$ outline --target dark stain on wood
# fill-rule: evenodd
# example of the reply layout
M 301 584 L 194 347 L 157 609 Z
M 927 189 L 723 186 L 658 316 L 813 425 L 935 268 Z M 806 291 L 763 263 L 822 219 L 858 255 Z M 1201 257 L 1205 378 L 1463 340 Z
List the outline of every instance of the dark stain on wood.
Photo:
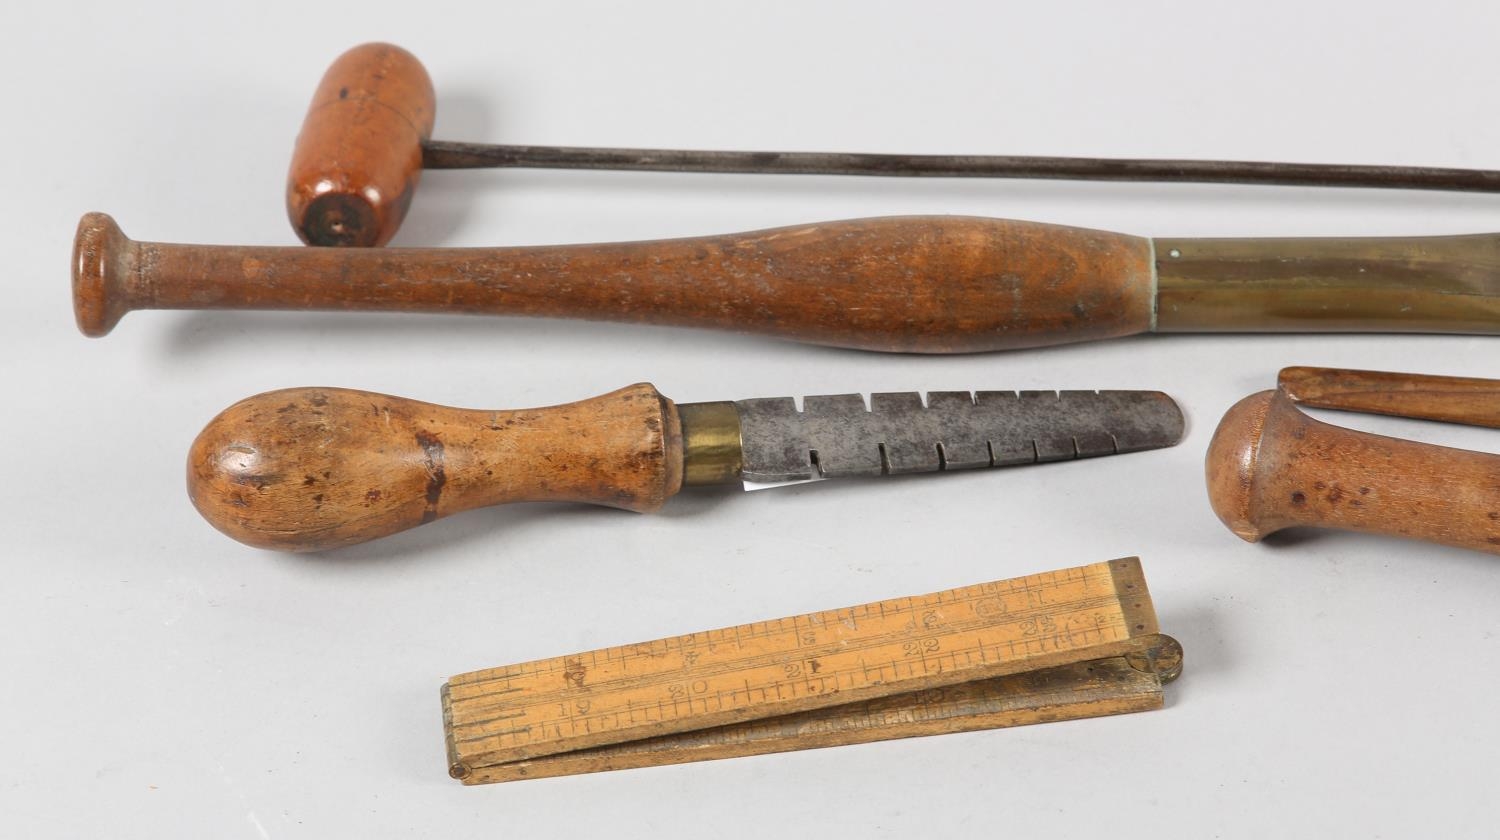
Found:
M 428 475 L 428 479 L 425 492 L 426 508 L 421 522 L 425 523 L 435 520 L 438 516 L 438 507 L 444 486 L 447 481 L 444 463 L 444 447 L 440 440 L 434 435 L 424 430 L 418 430 L 415 436 L 425 455 L 425 465 Z

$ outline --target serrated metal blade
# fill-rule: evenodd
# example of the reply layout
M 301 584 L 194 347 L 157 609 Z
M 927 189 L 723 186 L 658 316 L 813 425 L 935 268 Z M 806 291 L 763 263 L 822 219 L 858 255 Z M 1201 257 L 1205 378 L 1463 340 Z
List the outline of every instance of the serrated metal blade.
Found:
M 1108 455 L 1172 446 L 1182 438 L 1185 420 L 1174 400 L 1157 391 L 961 391 L 928 393 L 925 400 L 919 392 L 871 394 L 868 402 L 859 394 L 805 397 L 800 412 L 792 398 L 765 398 L 736 401 L 741 428 L 744 480 L 765 483 L 829 477 L 880 475 L 1016 465 Z

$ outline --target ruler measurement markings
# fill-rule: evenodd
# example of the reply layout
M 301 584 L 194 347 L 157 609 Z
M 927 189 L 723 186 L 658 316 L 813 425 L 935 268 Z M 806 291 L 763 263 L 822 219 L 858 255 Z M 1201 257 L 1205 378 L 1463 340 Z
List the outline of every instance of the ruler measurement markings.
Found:
M 891 628 L 881 626 L 889 623 L 878 621 L 881 616 L 889 617 L 893 606 L 898 618 L 906 618 L 909 624 L 895 629 L 906 630 L 920 626 L 919 610 L 924 606 L 952 603 L 975 607 L 979 600 L 976 596 L 988 595 L 1001 589 L 997 583 L 933 594 L 915 599 L 911 597 L 814 614 L 804 622 L 797 617 L 749 625 L 754 637 L 772 639 L 790 632 L 794 649 L 801 640 L 797 634 L 803 624 L 840 624 L 850 631 L 833 644 L 841 648 L 836 653 L 827 646 L 818 646 L 819 656 L 828 657 L 843 653 L 850 648 L 862 649 L 875 648 L 893 641 Z M 1051 574 L 1005 582 L 1004 589 L 1011 593 L 1020 592 L 1029 608 L 1039 599 L 1043 605 L 1049 604 L 1046 596 L 1037 594 L 1060 588 L 1071 582 L 1080 583 L 1084 594 L 1092 594 L 1102 563 L 1085 570 L 1072 570 L 1061 576 Z M 808 694 L 837 694 L 852 687 L 871 684 L 870 669 L 863 658 L 856 656 L 850 670 L 834 668 L 821 675 L 817 683 L 787 683 L 793 696 L 798 697 Z M 965 633 L 975 621 L 957 621 L 957 627 L 926 628 L 937 641 L 961 639 L 974 642 L 959 649 L 945 651 L 950 670 L 960 670 L 958 653 L 965 653 L 965 662 L 973 662 L 975 652 L 982 663 L 988 663 L 989 655 L 985 649 L 990 640 L 966 638 Z M 1023 649 L 1038 652 L 1048 651 L 1050 638 L 1051 650 L 1058 650 L 1076 647 L 1080 636 L 1075 634 L 1074 619 L 1082 616 L 1069 611 L 1076 605 L 1058 602 L 1064 624 L 1061 632 L 1056 631 L 1026 640 Z M 669 650 L 674 646 L 679 650 L 696 647 L 701 640 L 696 633 L 668 640 L 659 648 L 650 643 L 613 649 L 603 658 L 605 662 L 621 659 L 640 659 L 642 651 L 658 663 L 663 657 L 657 650 Z M 526 675 L 555 674 L 560 662 L 568 660 L 579 661 L 576 657 L 563 657 L 467 675 L 472 683 L 474 676 L 483 674 Z M 1104 604 L 1091 604 L 1095 635 L 1102 639 L 1106 638 L 1105 627 L 1115 631 L 1108 635 L 1115 637 L 1129 636 L 1129 628 L 1123 626 L 1117 602 L 1108 605 L 1116 608 L 1112 616 L 1099 611 Z M 738 691 L 716 690 L 710 695 L 720 709 L 737 709 L 749 703 L 760 681 L 741 676 L 738 681 L 744 689 L 745 702 L 736 701 Z M 991 617 L 990 626 L 1003 628 L 1013 633 L 1030 618 L 1035 619 L 1035 609 L 1012 610 L 1009 606 L 999 610 L 999 623 Z M 916 659 L 921 663 L 907 661 L 907 673 L 914 677 L 943 672 L 940 661 L 936 668 L 927 654 L 934 651 L 918 648 Z M 773 689 L 779 698 L 784 698 L 787 690 L 775 673 L 764 673 L 765 683 L 759 686 L 761 696 L 766 698 Z M 592 733 L 598 725 L 607 728 L 620 728 L 620 718 L 616 714 L 612 719 L 613 727 L 591 714 L 583 719 L 585 730 Z M 476 740 L 517 740 L 518 733 L 508 731 L 496 732 L 492 730 L 478 736 Z M 862 618 L 876 621 L 875 631 L 867 638 L 860 638 Z M 688 694 L 672 703 L 672 716 L 681 715 L 682 700 L 686 698 L 688 708 L 692 709 L 693 694 Z M 735 636 L 736 648 L 744 648 L 744 625 L 725 630 Z M 710 673 L 692 685 L 702 684 L 701 693 L 713 688 L 707 680 L 717 674 Z M 785 658 L 785 651 L 774 651 L 769 657 L 775 665 Z M 741 659 L 731 663 L 730 670 L 743 671 L 747 662 Z M 652 678 L 671 678 L 681 675 L 676 673 L 652 673 Z M 892 674 L 900 674 L 899 659 L 892 659 Z M 658 699 L 657 708 L 662 718 L 667 716 L 666 709 Z M 946 625 L 954 623 L 950 615 L 943 615 L 938 618 Z M 1014 650 L 1016 638 L 1003 639 L 1008 648 Z M 766 671 L 768 663 L 754 663 L 757 670 Z M 462 719 L 464 711 L 461 700 L 456 718 Z M 507 685 L 504 690 L 512 693 L 521 689 Z M 463 685 L 463 678 L 458 678 L 451 689 Z M 709 710 L 709 699 L 703 696 L 703 708 Z M 599 655 L 592 655 L 589 662 L 598 664 Z M 877 678 L 883 681 L 884 677 L 882 668 L 877 670 Z M 997 643 L 993 649 L 1000 655 L 1001 650 Z M 465 725 L 476 726 L 475 721 L 469 720 Z M 976 608 L 970 611 L 983 615 L 982 611 Z M 1038 632 L 1033 625 L 1029 632 Z M 1085 633 L 1080 638 L 1087 639 L 1089 634 Z M 590 687 L 600 691 L 600 685 Z M 968 631 L 968 638 L 976 635 Z M 832 682 L 833 690 L 827 688 Z
M 455 716 L 455 724 L 460 727 L 481 725 L 495 717 L 495 714 L 482 714 L 487 711 L 499 712 L 501 708 L 513 708 L 508 704 L 504 706 L 459 707 Z M 972 662 L 974 653 L 980 654 L 981 663 L 990 661 L 984 649 L 992 641 L 981 636 L 969 639 L 959 635 L 939 637 L 946 639 L 951 647 L 958 638 L 972 643 L 949 650 L 949 654 L 966 653 L 966 661 Z M 853 661 L 846 665 L 827 668 L 825 675 L 839 675 L 847 673 L 849 683 L 871 682 L 857 652 Z M 1096 632 L 1100 642 L 1129 638 L 1128 629 L 1117 619 L 1106 623 L 1099 623 Z M 909 658 L 893 659 L 891 665 L 893 676 L 901 673 L 900 663 L 905 663 L 908 676 L 913 677 L 941 671 L 930 667 L 924 661 L 922 669 L 917 667 L 918 662 Z M 1023 640 L 1022 648 L 1027 654 L 1048 652 L 1047 636 L 1033 640 Z M 1053 639 L 1053 650 L 1067 650 L 1079 647 L 1077 637 L 1065 642 Z M 714 687 L 710 681 L 714 675 L 694 681 L 694 685 L 703 684 L 695 693 L 704 694 Z M 754 671 L 763 677 L 769 669 L 767 663 L 759 662 Z M 765 684 L 773 685 L 780 681 L 781 675 L 770 673 Z M 848 651 L 840 651 L 832 657 L 836 662 L 847 657 Z M 1017 640 L 1011 638 L 1005 642 L 1009 650 L 1014 651 Z M 955 654 L 950 659 L 954 669 L 959 668 Z M 685 691 L 680 691 L 681 698 L 693 696 Z M 855 673 L 861 674 L 865 679 L 856 680 Z M 734 672 L 740 675 L 747 670 L 743 668 Z M 742 675 L 741 683 L 749 681 Z M 1105 628 L 1113 631 L 1106 635 Z M 501 712 L 508 716 L 514 712 Z M 724 693 L 720 687 L 716 693 Z M 608 711 L 600 708 L 601 713 Z
M 510 744 L 519 745 L 519 741 L 529 741 L 529 737 L 528 733 L 507 733 L 504 735 L 509 735 L 493 739 L 496 743 L 496 747 L 500 747 L 505 742 L 510 742 Z M 593 732 L 598 728 L 585 721 L 585 732 Z M 772 685 L 778 692 L 778 696 L 784 696 L 781 692 L 781 684 Z M 459 739 L 460 744 L 470 741 L 468 739 Z M 679 709 L 672 709 L 676 712 L 679 712 Z M 481 741 L 487 738 L 477 738 Z M 791 686 L 795 689 L 795 683 Z M 576 725 L 572 728 L 576 731 Z
M 491 678 L 464 679 L 456 678 L 457 682 L 450 682 L 458 697 L 466 699 L 481 693 L 492 693 L 491 683 L 497 679 L 507 681 L 507 691 L 519 691 L 528 688 L 511 685 L 520 675 L 502 675 Z M 872 634 L 864 639 L 841 638 L 831 643 L 846 646 L 853 644 L 881 644 L 893 638 L 904 638 L 910 631 L 903 627 L 892 627 L 885 633 L 878 635 Z M 654 653 L 645 655 L 626 653 L 615 658 L 616 667 L 627 667 L 631 662 L 660 661 L 665 657 Z M 1036 617 L 1039 611 L 1032 609 L 1012 609 L 1002 606 L 999 611 L 1014 623 Z M 955 629 L 995 626 L 996 618 L 977 617 L 951 622 Z M 1077 602 L 1078 611 L 1087 611 L 1088 607 L 1099 608 L 1118 607 L 1118 601 L 1106 598 L 1093 598 Z M 553 660 L 543 660 L 534 664 L 544 664 L 549 667 L 533 669 L 535 674 L 555 675 L 559 661 L 569 657 L 560 657 Z M 735 668 L 745 660 L 727 654 L 720 662 Z M 607 681 L 595 678 L 588 681 L 597 687 Z M 475 677 L 489 672 L 474 672 L 463 677 Z M 475 692 L 469 688 L 484 685 L 483 691 Z M 531 683 L 539 681 L 536 676 L 529 675 Z M 776 650 L 775 655 L 780 656 L 782 651 Z
M 856 656 L 854 661 L 847 663 L 847 670 L 836 667 L 827 670 L 816 685 L 807 684 L 804 691 L 801 684 L 793 684 L 792 697 L 808 694 L 836 693 L 871 684 L 877 685 L 886 680 L 882 673 L 877 673 L 877 679 L 871 679 L 867 668 Z M 487 722 L 487 715 L 470 713 L 479 709 L 461 709 L 455 716 L 455 732 L 465 741 L 487 738 L 483 727 Z M 747 694 L 744 700 L 736 700 L 735 691 L 717 688 L 712 695 L 721 709 L 738 709 L 753 703 L 753 694 Z M 778 688 L 779 674 L 761 669 L 755 681 L 777 690 L 777 697 L 785 698 L 788 691 Z M 930 667 L 919 667 L 916 661 L 907 660 L 907 675 L 918 678 L 943 670 Z M 673 704 L 672 714 L 665 717 L 675 718 L 682 716 L 682 698 L 693 699 L 693 694 L 682 693 Z M 1108 636 L 1114 639 L 1123 639 L 1131 636 L 1127 629 L 1115 622 Z M 989 660 L 981 642 L 980 646 L 950 652 L 965 652 L 967 660 L 972 661 L 975 652 L 980 652 L 982 660 Z M 1030 652 L 1047 651 L 1047 642 L 1029 642 L 1024 646 Z M 609 729 L 609 721 L 600 720 L 590 724 L 591 729 Z M 892 679 L 900 674 L 900 659 L 892 662 Z M 571 717 L 574 708 L 564 703 L 563 717 Z M 704 682 L 698 693 L 706 693 L 712 686 Z M 468 731 L 478 728 L 477 738 L 469 738 Z M 1103 643 L 1108 640 L 1102 629 L 1097 633 Z M 607 709 L 595 709 L 595 714 L 607 714 Z M 742 675 L 738 684 L 744 684 L 749 680 Z M 769 695 L 762 687 L 762 700 Z M 1056 645 L 1056 648 L 1067 648 L 1067 645 Z M 950 661 L 958 661 L 956 655 Z M 688 701 L 688 709 L 694 708 Z M 833 685 L 829 691 L 829 681 Z M 508 741 L 503 737 L 498 741 Z
M 1020 725 L 1161 708 L 1160 679 L 1132 669 L 1119 657 L 965 684 L 962 691 L 926 691 L 892 696 L 788 716 L 759 719 L 733 725 L 698 730 L 503 764 L 477 767 L 466 783 L 505 781 L 779 752 L 795 749 L 870 742 L 877 740 Z
M 738 674 L 752 669 L 758 671 L 775 666 L 784 667 L 784 654 L 776 652 L 732 663 L 732 667 L 721 667 L 695 672 L 693 681 L 706 683 L 705 689 L 696 693 L 706 693 L 715 678 L 728 674 Z M 948 639 L 949 653 L 979 651 L 982 664 L 990 660 L 984 653 L 984 647 L 992 642 L 984 633 L 985 629 L 1003 629 L 1018 622 L 1004 622 L 974 631 L 966 630 L 933 636 L 938 640 Z M 482 703 L 472 702 L 486 698 L 484 693 L 476 693 L 466 698 L 461 695 L 455 700 L 464 703 L 456 720 L 462 719 L 465 726 L 472 723 L 469 717 L 477 716 L 486 711 L 512 708 L 515 704 L 502 697 L 498 703 Z M 840 661 L 849 653 L 888 647 L 894 640 L 886 634 L 862 644 L 846 645 L 832 651 L 824 650 L 819 659 Z M 1023 649 L 1026 653 L 1047 651 L 1046 636 L 1042 636 L 1040 645 L 1036 640 L 1004 639 L 1012 659 L 1020 655 L 1014 651 L 1017 641 L 1025 641 Z M 534 693 L 528 704 L 539 704 L 549 701 L 558 702 L 560 695 L 572 696 L 577 690 L 564 685 L 558 691 Z M 1096 626 L 1118 630 L 1125 628 L 1120 616 L 1105 616 L 1093 611 Z M 666 675 L 651 675 L 652 680 L 666 679 L 669 683 L 680 681 L 685 675 L 681 672 L 670 672 Z M 1066 650 L 1078 646 L 1076 639 L 1055 645 L 1056 650 Z M 610 686 L 602 683 L 591 687 L 596 691 L 606 691 Z M 908 676 L 914 676 L 919 672 L 908 663 Z M 902 639 L 910 634 L 900 633 L 894 639 Z M 642 688 L 654 683 L 638 684 L 633 687 Z M 900 674 L 900 668 L 894 665 L 893 673 Z M 1099 632 L 1100 641 L 1106 640 L 1104 633 Z M 1115 640 L 1121 637 L 1117 633 L 1112 635 Z

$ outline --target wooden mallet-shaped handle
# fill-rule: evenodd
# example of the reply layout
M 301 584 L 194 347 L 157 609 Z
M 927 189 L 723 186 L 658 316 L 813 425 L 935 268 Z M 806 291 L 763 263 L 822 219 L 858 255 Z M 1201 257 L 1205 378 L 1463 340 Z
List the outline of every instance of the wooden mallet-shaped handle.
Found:
M 330 66 L 316 91 L 295 146 L 287 183 L 287 209 L 292 225 L 304 243 L 327 246 L 380 246 L 391 240 L 404 218 L 423 169 L 423 143 L 432 132 L 435 115 L 435 93 L 425 67 L 409 52 L 391 44 L 371 43 L 346 51 Z
M 516 167 L 674 172 L 935 177 L 1020 178 L 1270 184 L 1500 192 L 1500 171 L 1403 166 L 1340 165 L 1231 161 L 972 155 L 601 148 L 459 143 L 432 140 L 435 100 L 431 78 L 413 54 L 390 44 L 368 42 L 341 54 L 322 78 L 297 142 L 287 184 L 288 213 L 302 240 L 315 245 L 378 246 L 389 240 L 401 223 L 424 167 L 454 169 Z
M 1289 393 L 1281 389 L 1253 394 L 1229 409 L 1218 427 L 1207 452 L 1206 475 L 1210 501 L 1219 518 L 1238 536 L 1251 542 L 1288 527 L 1306 526 L 1395 535 L 1500 554 L 1500 456 L 1410 441 L 1347 429 L 1315 420 L 1298 409 Z
M 498 411 L 459 409 L 370 392 L 333 388 L 300 388 L 269 392 L 240 401 L 214 418 L 195 440 L 188 458 L 187 481 L 191 502 L 210 523 L 232 538 L 256 547 L 293 551 L 314 551 L 354 544 L 405 530 L 466 509 L 519 501 L 566 501 L 592 503 L 643 512 L 655 511 L 683 485 L 682 425 L 676 405 L 648 384 L 638 384 L 588 400 L 546 408 Z

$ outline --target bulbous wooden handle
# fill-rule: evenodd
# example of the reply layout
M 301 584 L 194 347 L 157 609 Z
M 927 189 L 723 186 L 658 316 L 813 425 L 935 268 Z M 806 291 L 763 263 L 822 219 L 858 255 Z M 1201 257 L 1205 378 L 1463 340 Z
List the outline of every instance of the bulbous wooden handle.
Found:
M 378 246 L 390 240 L 403 220 L 422 171 L 422 142 L 430 137 L 435 116 L 435 94 L 428 72 L 412 54 L 392 44 L 370 43 L 349 49 L 330 66 L 316 91 L 296 144 L 287 182 L 287 208 L 291 222 L 303 241 L 313 245 Z
M 79 329 L 92 337 L 105 334 L 131 309 L 265 309 L 409 311 L 582 318 L 724 329 L 836 346 L 895 352 L 952 353 L 1036 347 L 1137 334 L 1151 330 L 1155 289 L 1149 240 L 1122 234 L 1019 221 L 963 217 L 897 217 L 836 221 L 736 234 L 638 242 L 486 248 L 327 248 L 183 245 L 130 240 L 105 214 L 90 213 L 80 223 L 72 277 Z
M 273 391 L 241 401 L 215 417 L 195 440 L 188 459 L 188 492 L 199 512 L 220 531 L 251 546 L 294 551 L 325 550 L 384 536 L 472 508 L 517 501 L 566 501 L 591 503 L 644 512 L 655 510 L 680 489 L 682 478 L 680 427 L 675 405 L 648 384 L 637 384 L 596 398 L 547 408 L 507 411 L 465 410 L 356 390 L 308 388 Z
M 1395 535 L 1500 554 L 1500 456 L 1421 443 L 1346 429 L 1317 421 L 1303 413 L 1280 391 L 1265 391 L 1246 398 L 1227 411 L 1210 444 L 1206 461 L 1206 477 L 1210 501 L 1219 518 L 1237 535 L 1250 542 L 1286 527 L 1309 526 Z

